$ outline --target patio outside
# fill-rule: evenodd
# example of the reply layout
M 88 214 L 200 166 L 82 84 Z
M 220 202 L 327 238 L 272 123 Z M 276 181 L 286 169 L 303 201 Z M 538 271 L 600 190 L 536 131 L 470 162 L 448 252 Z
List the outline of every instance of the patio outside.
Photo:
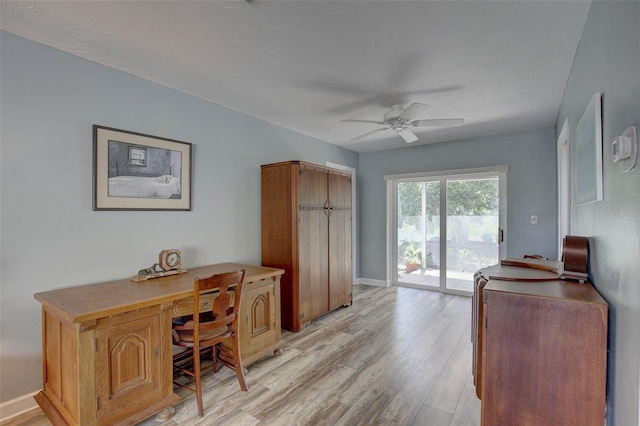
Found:
M 397 279 L 398 283 L 437 288 L 441 287 L 441 274 L 446 273 L 445 289 L 473 293 L 473 275 L 479 268 L 498 263 L 498 240 L 497 179 L 465 179 L 463 180 L 447 180 L 444 185 L 439 181 L 417 182 L 402 182 L 398 184 Z M 440 209 L 440 190 L 442 186 L 447 190 L 446 229 L 447 239 L 443 246 L 440 241 L 441 219 L 446 209 Z M 446 262 L 441 261 L 441 250 L 446 252 Z

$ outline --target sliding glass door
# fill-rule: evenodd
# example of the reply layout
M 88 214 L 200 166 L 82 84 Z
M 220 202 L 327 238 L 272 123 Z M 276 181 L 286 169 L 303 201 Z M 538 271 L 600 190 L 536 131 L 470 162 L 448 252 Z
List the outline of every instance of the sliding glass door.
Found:
M 440 220 L 440 181 L 397 181 L 397 231 L 396 250 L 398 263 L 397 268 L 397 280 L 410 284 L 440 288 L 440 235 L 441 231 Z
M 473 273 L 484 266 L 497 264 L 505 251 L 503 240 L 504 232 L 506 173 L 500 169 L 495 171 L 482 169 L 483 171 L 434 175 L 395 176 L 391 181 L 395 216 L 392 223 L 396 224 L 393 238 L 392 261 L 395 273 L 394 284 L 433 289 L 451 293 L 471 293 L 473 289 Z

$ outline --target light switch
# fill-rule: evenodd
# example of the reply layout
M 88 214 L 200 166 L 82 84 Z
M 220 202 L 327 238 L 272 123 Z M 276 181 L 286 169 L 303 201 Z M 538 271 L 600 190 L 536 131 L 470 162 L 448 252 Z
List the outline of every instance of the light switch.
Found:
M 536 225 L 538 222 L 538 220 L 537 215 L 532 215 L 531 218 L 531 223 L 532 225 Z

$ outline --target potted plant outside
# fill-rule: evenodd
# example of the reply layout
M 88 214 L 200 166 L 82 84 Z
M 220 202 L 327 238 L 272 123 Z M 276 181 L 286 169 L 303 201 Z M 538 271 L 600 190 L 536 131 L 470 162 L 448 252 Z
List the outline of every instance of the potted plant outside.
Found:
M 410 273 L 415 271 L 421 266 L 422 262 L 422 249 L 418 248 L 413 244 L 407 246 L 405 253 L 405 269 L 406 273 Z

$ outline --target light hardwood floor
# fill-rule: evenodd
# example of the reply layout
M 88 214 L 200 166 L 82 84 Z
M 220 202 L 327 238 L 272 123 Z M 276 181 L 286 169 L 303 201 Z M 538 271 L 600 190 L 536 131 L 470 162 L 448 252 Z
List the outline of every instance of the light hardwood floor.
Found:
M 284 354 L 279 357 L 268 357 L 248 367 L 249 392 L 241 392 L 235 374 L 223 367 L 217 374 L 207 374 L 204 380 L 207 390 L 203 396 L 205 417 L 198 418 L 194 394 L 178 392 L 183 398 L 176 406 L 176 415 L 164 423 L 151 418 L 143 422 L 142 426 L 225 425 L 412 425 L 418 426 L 480 425 L 480 401 L 476 398 L 471 373 L 472 346 L 470 340 L 471 298 L 421 290 L 398 287 L 383 288 L 359 285 L 354 287 L 353 306 L 340 309 L 314 321 L 299 333 L 283 332 Z M 7 426 L 30 425 L 51 425 L 40 410 L 34 410 L 2 424 Z

